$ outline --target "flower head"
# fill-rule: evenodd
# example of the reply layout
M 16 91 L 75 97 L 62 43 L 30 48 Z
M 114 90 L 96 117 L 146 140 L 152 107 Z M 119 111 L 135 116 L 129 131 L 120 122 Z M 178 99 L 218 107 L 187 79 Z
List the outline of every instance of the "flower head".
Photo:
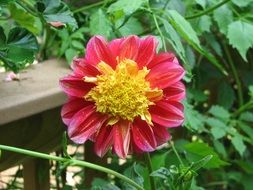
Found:
M 176 57 L 171 53 L 166 52 L 158 54 L 156 53 L 157 41 L 151 36 L 141 39 L 136 36 L 131 36 L 118 39 L 108 42 L 101 36 L 95 36 L 88 42 L 85 57 L 74 59 L 72 63 L 73 73 L 60 80 L 60 85 L 69 98 L 68 102 L 62 108 L 62 117 L 64 122 L 68 127 L 68 136 L 76 143 L 83 143 L 88 139 L 94 141 L 97 155 L 102 156 L 112 147 L 113 150 L 119 157 L 124 158 L 131 152 L 145 152 L 154 151 L 158 145 L 162 144 L 169 140 L 170 135 L 166 128 L 176 127 L 181 125 L 184 118 L 183 111 L 183 107 L 180 102 L 185 96 L 185 89 L 183 83 L 180 81 L 184 75 L 184 69 L 180 66 Z

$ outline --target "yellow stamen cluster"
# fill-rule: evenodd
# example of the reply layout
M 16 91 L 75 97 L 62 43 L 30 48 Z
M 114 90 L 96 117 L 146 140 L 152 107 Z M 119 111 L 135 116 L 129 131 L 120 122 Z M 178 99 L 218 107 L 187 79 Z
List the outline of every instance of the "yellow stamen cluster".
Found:
M 152 124 L 150 115 L 148 111 L 148 106 L 154 104 L 148 97 L 149 95 L 153 99 L 155 95 L 156 100 L 162 98 L 162 90 L 154 89 L 150 89 L 149 82 L 145 80 L 145 76 L 149 73 L 149 70 L 145 67 L 141 70 L 138 69 L 138 65 L 134 61 L 127 59 L 123 59 L 117 66 L 114 71 L 107 63 L 101 62 L 97 66 L 102 74 L 96 77 L 97 78 L 86 77 L 83 79 L 87 82 L 92 82 L 96 84 L 85 97 L 87 101 L 94 101 L 98 112 L 105 113 L 109 114 L 113 118 L 109 122 L 112 124 L 116 123 L 119 119 L 133 121 L 135 117 L 140 116 L 144 120 L 151 124 Z

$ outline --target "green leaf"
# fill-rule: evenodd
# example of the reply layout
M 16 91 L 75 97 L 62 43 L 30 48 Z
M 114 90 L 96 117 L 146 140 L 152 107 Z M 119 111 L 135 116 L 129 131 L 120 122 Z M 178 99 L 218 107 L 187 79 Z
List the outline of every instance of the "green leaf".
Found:
M 99 178 L 95 178 L 92 182 L 92 186 L 91 190 L 120 190 L 120 188 L 119 188 L 115 185 L 114 185 L 107 181 L 103 179 Z
M 185 57 L 186 59 L 185 55 L 185 51 L 183 46 L 181 42 L 181 40 L 177 33 L 167 20 L 163 19 L 163 23 L 166 33 L 166 37 L 169 42 L 172 46 L 173 48 L 179 56 L 184 62 L 186 62 Z
M 218 104 L 227 109 L 230 109 L 232 106 L 236 98 L 235 93 L 232 87 L 231 86 L 231 85 L 224 81 L 223 81 L 219 84 L 218 91 L 218 99 L 217 97 Z
M 65 56 L 67 61 L 69 65 L 71 64 L 74 57 L 75 56 L 78 54 L 77 50 L 70 48 L 65 51 Z
M 153 171 L 150 175 L 151 176 L 161 178 L 166 180 L 171 174 L 169 170 L 166 168 L 162 167 L 157 170 Z
M 146 1 L 147 0 L 131 0 L 131 2 L 128 1 L 130 0 L 119 0 L 114 3 L 109 6 L 108 11 L 110 13 L 118 12 L 119 11 L 123 11 L 125 15 L 129 15 L 131 14 L 140 8 Z
M 221 119 L 228 120 L 230 118 L 230 114 L 227 110 L 222 107 L 217 105 L 213 105 L 209 110 L 208 112 L 214 116 Z
M 169 16 L 169 20 L 170 22 L 177 31 L 177 32 L 181 34 L 184 39 L 190 43 L 193 44 L 199 48 L 201 48 L 199 39 L 198 38 L 196 33 L 189 22 L 182 16 L 176 11 L 174 10 L 169 10 L 168 12 Z
M 136 34 L 137 35 L 142 33 L 143 32 L 143 28 L 141 24 L 138 20 L 139 19 L 133 18 L 135 17 L 130 17 L 130 18 L 119 30 L 122 36 L 127 36 L 132 34 Z
M 68 7 L 67 4 L 60 0 L 53 0 L 55 1 L 47 0 L 42 0 L 41 0 L 38 5 L 37 3 L 38 11 L 42 12 L 42 14 L 44 18 L 48 23 L 51 22 L 61 22 L 68 25 L 72 28 L 74 29 L 77 28 L 77 23 L 74 17 L 73 18 L 73 14 Z
M 206 7 L 207 1 L 205 0 L 195 0 L 197 4 L 199 4 L 204 10 Z
M 199 20 L 199 28 L 201 33 L 206 32 L 210 32 L 210 28 L 212 23 L 210 16 L 204 15 L 205 16 L 201 16 Z
M 218 168 L 222 166 L 228 165 L 228 163 L 221 160 L 218 155 L 208 144 L 198 142 L 194 142 L 185 145 L 185 149 L 187 153 L 186 158 L 192 162 L 192 161 L 196 161 L 199 160 L 204 157 L 209 155 L 213 155 L 212 159 L 203 167 L 208 169 L 213 168 Z
M 9 6 L 9 11 L 10 9 L 11 16 L 20 26 L 25 28 L 34 34 L 39 34 L 41 26 L 37 24 L 39 23 L 37 21 L 36 23 L 36 18 L 33 16 L 27 13 L 27 11 L 18 7 L 17 7 L 15 3 L 11 3 Z
M 220 32 L 223 32 L 221 33 L 226 34 L 228 29 L 228 25 L 232 22 L 233 22 L 233 14 L 231 10 L 232 9 L 229 9 L 227 5 L 224 5 L 220 7 L 213 12 L 213 15 L 214 19 L 217 23 L 219 27 Z
M 193 106 L 189 104 L 186 102 L 184 102 L 185 112 L 185 120 L 183 126 L 185 126 L 189 129 L 191 130 L 202 131 L 204 128 L 204 123 L 205 119 L 198 111 L 194 110 Z
M 99 9 L 91 15 L 90 20 L 90 31 L 92 35 L 101 35 L 108 38 L 110 37 L 112 32 L 112 28 L 110 22 L 105 14 L 102 9 Z
M 240 7 L 245 7 L 249 5 L 249 4 L 253 2 L 253 0 L 232 0 L 232 2 L 236 5 Z
M 236 22 L 232 22 L 228 27 L 228 29 L 227 38 L 229 39 L 229 43 L 235 48 L 236 48 L 244 60 L 247 61 L 246 54 L 249 48 L 252 47 L 253 47 L 253 37 L 252 39 L 253 33 L 253 25 L 245 22 L 243 21 L 234 21 Z
M 221 141 L 216 140 L 214 141 L 213 141 L 215 149 L 216 149 L 219 154 L 221 154 L 224 158 L 228 158 L 226 157 L 228 156 L 224 145 L 222 144 L 224 143 L 219 142 Z
M 2 42 L 5 38 L 4 46 L 0 48 L 0 58 L 4 63 L 5 68 L 17 72 L 21 69 L 23 69 L 26 65 L 27 64 L 32 63 L 35 57 L 35 53 L 38 49 L 38 46 L 36 38 L 30 32 L 25 29 L 19 28 L 15 28 L 11 29 L 8 35 L 8 38 L 4 37 L 3 29 L 0 26 L 1 38 Z
M 253 122 L 253 113 L 251 112 L 243 112 L 240 116 L 240 120 L 246 121 L 249 122 Z
M 221 138 L 225 136 L 227 132 L 226 129 L 227 131 L 227 127 L 225 123 L 220 120 L 213 118 L 208 118 L 206 121 L 206 122 L 210 127 L 211 125 L 211 130 L 210 130 L 215 139 L 217 139 Z
M 240 130 L 241 128 L 243 132 L 249 136 L 252 142 L 253 145 L 253 128 L 245 123 L 246 122 L 238 121 L 238 126 L 239 124 Z
M 213 157 L 213 155 L 208 155 L 206 156 L 200 160 L 197 161 L 192 164 L 191 169 L 195 171 L 199 170 L 201 168 L 207 164 Z
M 244 143 L 241 135 L 237 134 L 234 134 L 236 135 L 232 137 L 231 141 L 233 145 L 240 155 L 242 156 L 246 149 L 246 147 Z
M 144 180 L 141 174 L 142 172 L 143 174 L 143 167 L 141 165 L 134 163 L 131 167 L 127 168 L 124 172 L 124 175 L 135 181 L 135 182 L 141 186 L 143 186 Z M 135 190 L 135 188 L 127 183 L 124 182 L 123 185 L 126 188 L 124 189 Z

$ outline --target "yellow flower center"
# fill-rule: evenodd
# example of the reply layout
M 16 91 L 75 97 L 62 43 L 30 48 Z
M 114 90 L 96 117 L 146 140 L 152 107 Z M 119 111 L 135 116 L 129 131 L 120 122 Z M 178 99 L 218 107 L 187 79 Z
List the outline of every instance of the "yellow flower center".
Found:
M 102 74 L 96 77 L 86 77 L 83 79 L 87 82 L 92 82 L 97 85 L 89 91 L 85 98 L 90 101 L 94 101 L 98 112 L 109 114 L 111 117 L 110 125 L 116 123 L 120 118 L 126 120 L 133 121 L 135 117 L 140 116 L 144 120 L 145 120 L 152 125 L 150 114 L 148 111 L 148 107 L 153 104 L 152 99 L 156 100 L 161 99 L 162 95 L 162 90 L 156 89 L 151 89 L 148 81 L 145 80 L 145 76 L 149 73 L 149 70 L 145 67 L 139 71 L 137 63 L 133 61 L 128 59 L 123 59 L 117 66 L 115 70 L 114 70 L 107 64 L 101 61 L 97 66 L 99 70 Z

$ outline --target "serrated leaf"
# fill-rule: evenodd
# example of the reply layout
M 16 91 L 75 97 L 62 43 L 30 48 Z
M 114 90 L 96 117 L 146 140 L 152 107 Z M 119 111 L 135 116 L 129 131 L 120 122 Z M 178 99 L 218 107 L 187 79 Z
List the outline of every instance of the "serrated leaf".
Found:
M 218 118 L 224 119 L 226 120 L 230 118 L 230 114 L 227 110 L 222 107 L 217 105 L 213 105 L 209 110 L 208 112 L 214 116 Z
M 213 135 L 215 139 L 217 139 L 221 138 L 225 136 L 227 132 L 226 129 L 227 131 L 227 127 L 225 123 L 220 120 L 213 118 L 208 118 L 206 121 L 206 122 L 210 127 L 211 125 L 211 130 L 210 130 L 212 135 Z
M 199 28 L 202 34 L 203 31 L 204 32 L 210 32 L 210 28 L 212 23 L 210 16 L 204 15 L 205 16 L 201 16 L 199 22 Z
M 212 159 L 203 167 L 206 168 L 216 168 L 227 165 L 229 164 L 220 159 L 218 155 L 208 144 L 204 143 L 197 142 L 193 142 L 185 145 L 185 149 L 188 154 L 189 155 L 186 155 L 187 158 L 192 161 L 196 161 L 199 160 L 205 156 L 212 155 L 213 155 Z
M 140 8 L 146 1 L 147 0 L 131 0 L 131 2 L 128 1 L 130 0 L 119 0 L 115 2 L 116 3 L 111 4 L 107 11 L 110 13 L 116 12 L 119 11 L 123 11 L 125 15 L 129 15 L 131 14 Z
M 233 145 L 240 155 L 242 156 L 246 149 L 246 147 L 244 143 L 241 135 L 237 134 L 236 135 L 232 137 L 231 141 Z
M 38 49 L 38 46 L 36 38 L 30 32 L 25 29 L 17 27 L 12 29 L 11 29 L 8 35 L 8 38 L 2 36 L 5 34 L 0 35 L 2 39 L 2 40 L 6 39 L 6 42 L 4 42 L 4 49 L 2 46 L 0 49 L 0 58 L 4 63 L 5 68 L 11 70 L 15 72 L 18 72 L 19 70 L 24 68 L 26 64 L 32 63 L 35 57 L 35 53 Z M 3 30 L 0 26 L 0 32 L 3 32 Z
M 253 2 L 253 0 L 232 0 L 232 2 L 236 5 L 240 7 L 245 7 L 249 5 L 249 4 Z
M 229 9 L 227 5 L 224 5 L 220 7 L 213 12 L 213 15 L 214 19 L 217 23 L 219 27 L 220 32 L 223 32 L 221 33 L 226 34 L 228 29 L 228 25 L 232 22 L 233 22 L 233 14 L 231 10 L 232 9 Z
M 36 21 L 36 18 L 33 16 L 27 13 L 27 11 L 23 9 L 17 7 L 15 3 L 11 3 L 9 6 L 9 11 L 10 9 L 11 16 L 20 26 L 25 28 L 34 34 L 39 34 L 40 31 L 39 26 Z
M 130 18 L 119 30 L 122 36 L 126 36 L 134 34 L 138 35 L 139 34 L 143 32 L 143 28 L 141 24 L 138 20 L 139 19 L 133 18 L 135 17 L 130 17 Z
M 235 48 L 236 48 L 244 60 L 247 61 L 246 54 L 249 48 L 252 47 L 253 47 L 253 37 L 252 39 L 253 33 L 253 25 L 245 22 L 243 21 L 236 21 L 229 24 L 228 29 L 227 37 L 229 41 L 230 44 Z
M 204 128 L 204 123 L 205 119 L 198 111 L 194 110 L 193 106 L 189 104 L 186 102 L 184 102 L 185 112 L 185 120 L 183 124 L 183 126 L 185 126 L 191 130 L 193 130 L 202 131 Z
M 71 64 L 74 57 L 75 56 L 78 54 L 77 51 L 77 50 L 70 48 L 66 50 L 65 53 L 65 57 L 67 61 L 68 64 L 70 65 Z
M 108 38 L 111 36 L 112 28 L 110 22 L 107 18 L 105 14 L 102 9 L 98 9 L 96 12 L 91 15 L 90 22 L 90 31 L 92 35 L 101 35 Z
M 169 21 L 177 31 L 178 32 L 182 35 L 184 39 L 185 39 L 192 44 L 196 45 L 199 48 L 201 48 L 199 39 L 198 38 L 196 33 L 188 21 L 176 11 L 174 10 L 169 10 L 168 13 L 170 17 Z
M 42 12 L 42 14 L 44 18 L 48 23 L 51 22 L 60 22 L 68 25 L 74 29 L 77 28 L 77 23 L 74 17 L 73 18 L 73 14 L 68 7 L 67 4 L 62 1 L 58 0 L 50 1 L 52 0 L 42 0 L 38 2 L 40 4 L 38 5 L 37 3 L 38 11 Z

